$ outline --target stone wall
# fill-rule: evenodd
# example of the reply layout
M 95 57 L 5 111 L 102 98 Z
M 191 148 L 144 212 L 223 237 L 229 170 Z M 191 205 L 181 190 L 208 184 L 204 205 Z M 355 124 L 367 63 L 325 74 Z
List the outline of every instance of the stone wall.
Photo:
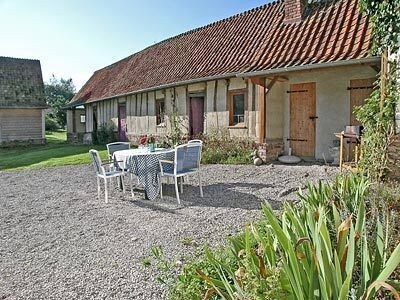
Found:
M 284 149 L 284 144 L 282 139 L 273 139 L 275 140 L 270 140 L 265 143 L 261 143 L 257 144 L 258 153 L 261 159 L 265 162 L 269 162 L 277 160 L 278 156 L 279 156 L 283 153 Z
M 67 132 L 67 142 L 70 143 L 75 144 L 79 144 L 83 143 L 85 133 L 80 132 L 76 133 Z

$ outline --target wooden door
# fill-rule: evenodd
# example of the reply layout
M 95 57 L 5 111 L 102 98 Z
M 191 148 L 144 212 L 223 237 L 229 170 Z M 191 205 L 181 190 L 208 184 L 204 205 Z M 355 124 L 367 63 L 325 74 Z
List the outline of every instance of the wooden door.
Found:
M 189 98 L 190 102 L 190 112 L 189 116 L 190 130 L 190 135 L 193 136 L 198 136 L 198 135 L 203 133 L 204 125 L 204 97 L 191 97 Z
M 124 105 L 119 105 L 118 108 L 118 140 L 121 141 L 125 141 L 127 140 L 126 135 L 126 106 Z
M 305 157 L 315 157 L 315 132 L 317 115 L 316 117 L 316 91 L 315 86 L 317 85 L 313 82 L 311 83 L 292 84 L 289 91 L 290 95 L 290 146 L 292 149 L 292 154 Z
M 352 125 L 357 126 L 362 124 L 356 119 L 354 112 L 354 107 L 363 105 L 365 101 L 370 95 L 373 89 L 373 84 L 375 80 L 374 78 L 370 78 L 368 79 L 361 79 L 351 80 L 350 83 L 350 125 Z
M 375 80 L 373 77 L 368 79 L 360 79 L 350 80 L 350 88 L 349 86 L 350 94 L 350 121 L 349 125 L 357 126 L 362 125 L 356 118 L 354 111 L 354 107 L 363 105 L 365 101 L 370 95 L 373 89 L 373 85 Z M 354 161 L 355 157 L 355 144 L 350 141 L 348 149 L 348 160 Z

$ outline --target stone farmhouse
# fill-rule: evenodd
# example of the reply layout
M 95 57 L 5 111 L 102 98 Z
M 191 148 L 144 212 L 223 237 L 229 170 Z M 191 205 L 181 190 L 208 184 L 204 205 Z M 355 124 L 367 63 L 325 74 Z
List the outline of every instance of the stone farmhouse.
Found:
M 47 108 L 44 95 L 44 87 L 40 62 L 39 60 L 35 60 L 5 57 L 0 57 L 0 144 L 7 144 L 14 142 L 22 141 L 32 143 L 45 143 L 45 108 Z
M 334 133 L 342 131 L 346 125 L 357 125 L 353 112 L 353 106 L 361 104 L 370 93 L 379 68 L 380 58 L 368 56 L 371 45 L 371 28 L 368 17 L 360 13 L 357 0 L 333 0 L 317 1 L 310 5 L 301 0 L 279 0 L 165 40 L 95 72 L 69 104 L 69 119 L 74 120 L 75 108 L 84 105 L 86 113 L 85 140 L 90 141 L 91 133 L 102 124 L 112 122 L 115 126 L 120 140 L 136 140 L 142 134 L 164 134 L 169 128 L 168 115 L 176 108 L 179 115 L 185 118 L 187 134 L 193 136 L 223 130 L 233 137 L 246 137 L 265 144 L 267 149 L 291 150 L 297 156 L 330 160 L 329 149 L 335 139 Z M 69 136 L 74 137 L 78 132 L 69 129 Z

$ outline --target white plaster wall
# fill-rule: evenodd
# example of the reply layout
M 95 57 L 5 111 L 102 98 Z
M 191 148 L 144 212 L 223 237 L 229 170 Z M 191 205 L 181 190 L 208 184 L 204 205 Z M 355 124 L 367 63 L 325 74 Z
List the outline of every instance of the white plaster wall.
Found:
M 233 90 L 242 89 L 246 88 L 246 81 L 242 78 L 238 78 L 234 77 L 229 79 L 229 90 Z
M 276 82 L 266 96 L 266 139 L 282 139 L 283 135 L 284 113 L 284 100 L 282 96 L 285 92 L 286 94 L 285 85 L 281 82 Z
M 148 93 L 148 115 L 150 116 L 154 116 L 156 115 L 155 106 L 155 92 L 152 92 Z
M 156 99 L 164 99 L 165 97 L 165 90 L 157 90 L 156 89 L 155 94 Z
M 205 90 L 206 88 L 206 83 L 204 82 L 200 82 L 202 83 L 190 84 L 188 86 L 188 91 L 191 92 L 200 92 Z
M 289 144 L 285 139 L 289 137 L 290 105 L 290 94 L 285 92 L 290 89 L 290 84 L 299 83 L 316 82 L 316 113 L 318 117 L 316 121 L 316 144 L 315 155 L 316 159 L 324 159 L 324 157 L 328 160 L 332 159 L 329 154 L 329 149 L 335 139 L 334 133 L 342 131 L 347 124 L 348 126 L 350 119 L 350 93 L 347 89 L 352 79 L 358 79 L 371 78 L 376 76 L 376 72 L 369 66 L 347 66 L 345 67 L 316 70 L 312 70 L 296 73 L 292 73 L 288 75 L 289 81 L 283 85 L 284 109 L 284 131 L 285 151 L 288 151 Z
M 175 88 L 175 94 L 176 92 L 175 99 L 178 110 L 178 114 L 181 116 L 183 116 L 187 115 L 187 99 L 186 90 L 185 86 L 180 86 Z
M 220 112 L 227 111 L 227 92 L 226 94 L 227 88 L 227 80 L 218 80 L 217 91 L 217 111 Z M 226 126 L 228 125 L 227 123 Z

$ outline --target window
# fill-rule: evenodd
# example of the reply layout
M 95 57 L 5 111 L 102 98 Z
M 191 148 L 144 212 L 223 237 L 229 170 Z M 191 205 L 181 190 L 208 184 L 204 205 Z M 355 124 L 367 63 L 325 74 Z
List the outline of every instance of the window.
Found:
M 156 124 L 159 125 L 164 125 L 165 121 L 165 117 L 164 119 L 165 113 L 165 103 L 164 99 L 160 99 L 162 100 L 156 100 Z
M 80 115 L 80 121 L 81 123 L 85 123 L 86 116 L 84 115 Z
M 234 91 L 230 92 L 229 97 L 230 105 L 229 109 L 230 117 L 230 125 L 234 125 L 245 122 L 244 117 L 245 108 L 246 104 L 246 90 L 237 90 L 239 91 Z

